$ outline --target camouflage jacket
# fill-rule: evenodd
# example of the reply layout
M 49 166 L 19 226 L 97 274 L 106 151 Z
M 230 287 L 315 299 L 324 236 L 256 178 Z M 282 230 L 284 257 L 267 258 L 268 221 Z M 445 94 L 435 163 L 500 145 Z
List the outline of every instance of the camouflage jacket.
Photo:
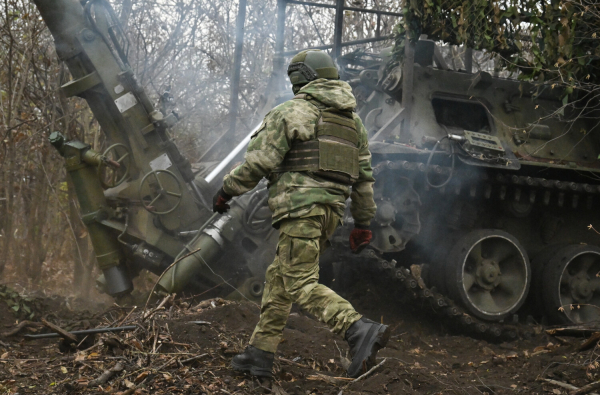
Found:
M 283 103 L 269 112 L 257 132 L 253 135 L 248 147 L 244 162 L 224 177 L 223 191 L 233 196 L 238 196 L 254 188 L 264 176 L 269 179 L 269 205 L 273 213 L 273 224 L 284 218 L 294 218 L 320 214 L 318 205 L 329 205 L 341 218 L 344 212 L 347 198 L 351 197 L 351 213 L 356 224 L 369 225 L 375 213 L 376 207 L 373 197 L 373 179 L 367 133 L 359 117 L 354 113 L 354 118 L 359 136 L 359 177 L 352 187 L 323 179 L 309 172 L 271 173 L 282 161 L 294 141 L 307 141 L 315 138 L 315 125 L 320 111 L 306 100 L 294 99 Z M 305 86 L 298 92 L 307 94 L 327 106 L 345 110 L 355 109 L 356 103 L 351 88 L 346 82 L 336 80 L 316 79 Z

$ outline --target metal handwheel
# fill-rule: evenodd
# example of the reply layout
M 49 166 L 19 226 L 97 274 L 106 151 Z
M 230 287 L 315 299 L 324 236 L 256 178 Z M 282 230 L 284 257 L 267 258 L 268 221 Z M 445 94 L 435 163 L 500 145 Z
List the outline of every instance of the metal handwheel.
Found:
M 104 189 L 114 188 L 124 182 L 128 178 L 131 162 L 131 156 L 128 148 L 123 144 L 118 143 L 112 145 L 106 149 L 102 156 L 108 160 L 100 162 L 98 169 L 98 174 L 101 184 Z
M 164 215 L 173 212 L 179 205 L 181 201 L 183 189 L 180 180 L 171 172 L 167 170 L 156 170 L 150 172 L 144 176 L 140 183 L 139 190 L 140 199 L 144 208 L 151 213 L 158 215 Z M 176 186 L 177 191 L 171 190 L 166 188 L 173 188 Z M 148 193 L 144 193 L 146 189 L 150 189 Z M 159 203 L 158 207 L 154 206 Z

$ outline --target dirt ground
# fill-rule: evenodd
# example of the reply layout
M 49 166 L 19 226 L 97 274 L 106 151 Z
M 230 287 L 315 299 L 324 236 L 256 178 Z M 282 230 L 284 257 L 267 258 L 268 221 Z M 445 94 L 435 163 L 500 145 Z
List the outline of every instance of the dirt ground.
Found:
M 399 297 L 396 303 L 382 302 L 387 291 L 366 289 L 357 294 L 346 296 L 363 312 L 368 311 L 370 317 L 390 325 L 393 331 L 388 347 L 379 353 L 378 362 L 386 361 L 374 373 L 356 383 L 346 377 L 340 356 L 346 354 L 346 343 L 322 324 L 294 307 L 277 355 L 274 381 L 260 381 L 233 371 L 229 366 L 232 356 L 244 348 L 258 319 L 259 307 L 251 302 L 232 302 L 216 299 L 202 301 L 165 298 L 163 307 L 156 309 L 158 301 L 143 311 L 143 306 L 133 309 L 114 306 L 96 306 L 91 312 L 78 308 L 76 301 L 54 300 L 51 313 L 44 306 L 31 321 L 42 317 L 68 330 L 105 326 L 137 325 L 134 331 L 100 335 L 84 341 L 77 351 L 55 339 L 24 340 L 23 335 L 32 331 L 49 331 L 37 324 L 12 336 L 0 335 L 0 394 L 258 394 L 262 393 L 289 394 L 568 394 L 568 390 L 548 380 L 579 387 L 597 380 L 599 350 L 596 345 L 585 351 L 577 351 L 585 339 L 581 337 L 555 337 L 547 335 L 540 326 L 536 337 L 498 344 L 463 336 L 410 299 Z M 0 300 L 0 333 L 11 331 L 18 322 L 13 310 Z M 113 375 L 104 382 L 98 382 L 104 371 L 114 369 Z

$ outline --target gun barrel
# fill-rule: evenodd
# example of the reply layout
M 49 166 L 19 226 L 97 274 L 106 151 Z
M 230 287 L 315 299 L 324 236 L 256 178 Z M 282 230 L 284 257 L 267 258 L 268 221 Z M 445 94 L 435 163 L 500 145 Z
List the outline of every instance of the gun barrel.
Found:
M 250 132 L 232 151 L 224 160 L 220 162 L 218 166 L 207 176 L 205 180 L 209 183 L 219 176 L 224 169 L 239 155 L 242 150 L 246 148 L 253 134 L 259 129 L 260 125 L 259 125 Z
M 54 37 L 57 51 L 60 57 L 64 59 L 80 51 L 81 48 L 77 39 L 77 34 L 84 28 L 83 21 L 83 9 L 80 3 L 75 0 L 33 0 L 48 27 Z

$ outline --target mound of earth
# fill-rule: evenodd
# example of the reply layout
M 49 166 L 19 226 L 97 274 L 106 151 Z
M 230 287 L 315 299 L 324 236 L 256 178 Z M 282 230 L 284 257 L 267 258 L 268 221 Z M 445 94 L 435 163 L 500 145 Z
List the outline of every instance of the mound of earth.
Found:
M 379 291 L 364 290 L 359 297 L 347 295 L 363 312 L 366 306 L 377 306 L 369 311 L 371 318 L 381 317 L 393 329 L 390 343 L 377 355 L 382 366 L 365 378 L 355 381 L 346 377 L 342 360 L 348 350 L 345 341 L 328 330 L 324 325 L 300 310 L 293 309 L 276 357 L 273 381 L 262 381 L 234 371 L 229 366 L 232 357 L 245 348 L 259 316 L 259 306 L 250 302 L 232 302 L 216 299 L 193 303 L 170 297 L 146 309 L 113 307 L 88 319 L 86 325 L 99 326 L 135 325 L 132 331 L 98 335 L 79 348 L 59 346 L 57 339 L 24 340 L 21 332 L 15 336 L 0 338 L 0 394 L 123 394 L 206 394 L 350 394 L 568 394 L 566 387 L 579 388 L 597 379 L 598 351 L 595 344 L 587 351 L 578 351 L 584 339 L 550 336 L 540 329 L 534 338 L 496 344 L 470 338 L 445 329 L 439 321 L 423 313 L 423 306 L 413 306 L 404 299 L 390 305 L 381 303 Z M 16 319 L 5 320 L 10 312 L 0 304 L 0 318 L 5 326 L 14 326 Z M 63 325 L 75 319 L 73 312 L 54 319 L 55 324 Z
M 389 322 L 393 330 L 389 346 L 378 354 L 378 361 L 387 360 L 374 375 L 355 383 L 345 377 L 345 371 L 340 361 L 340 351 L 345 357 L 347 349 L 346 342 L 310 316 L 298 311 L 292 312 L 277 354 L 276 381 L 289 394 L 339 394 L 342 388 L 344 394 L 406 394 L 481 393 L 496 394 L 520 392 L 529 394 L 544 393 L 545 382 L 535 380 L 544 373 L 550 377 L 570 378 L 569 382 L 582 386 L 590 381 L 578 368 L 568 373 L 554 364 L 560 362 L 562 367 L 567 357 L 576 364 L 575 343 L 562 343 L 543 334 L 528 340 L 523 339 L 510 343 L 494 344 L 466 337 L 439 333 L 412 334 L 413 323 L 407 325 L 402 321 Z M 169 323 L 175 341 L 196 344 L 208 352 L 221 354 L 227 364 L 232 356 L 244 349 L 258 319 L 259 309 L 253 304 L 242 302 L 207 310 L 196 315 L 181 317 Z M 227 369 L 224 373 L 230 383 L 247 382 L 249 378 Z M 549 385 L 549 393 L 557 393 L 557 387 Z M 233 384 L 228 390 L 236 389 Z M 201 321 L 198 325 L 192 321 Z

